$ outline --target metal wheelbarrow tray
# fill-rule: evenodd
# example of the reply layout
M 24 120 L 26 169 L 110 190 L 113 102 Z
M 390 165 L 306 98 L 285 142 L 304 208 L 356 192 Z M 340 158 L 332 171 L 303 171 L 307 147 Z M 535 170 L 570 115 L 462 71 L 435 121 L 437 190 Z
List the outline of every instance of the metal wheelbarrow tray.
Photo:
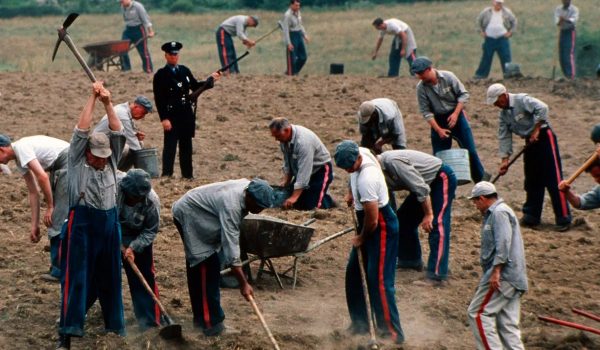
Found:
M 114 40 L 112 41 L 108 41 L 93 43 L 83 46 L 83 48 L 89 55 L 87 63 L 91 67 L 93 67 L 98 70 L 103 70 L 105 64 L 107 72 L 111 66 L 121 69 L 122 67 L 121 56 L 129 51 L 130 47 L 130 40 Z

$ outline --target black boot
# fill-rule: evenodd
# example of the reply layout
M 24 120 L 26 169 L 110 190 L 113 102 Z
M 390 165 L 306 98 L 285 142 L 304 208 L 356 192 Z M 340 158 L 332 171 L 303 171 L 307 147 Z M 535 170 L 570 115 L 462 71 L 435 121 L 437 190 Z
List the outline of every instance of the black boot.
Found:
M 71 348 L 71 336 L 67 334 L 59 334 L 59 341 L 56 349 L 59 350 L 67 350 Z

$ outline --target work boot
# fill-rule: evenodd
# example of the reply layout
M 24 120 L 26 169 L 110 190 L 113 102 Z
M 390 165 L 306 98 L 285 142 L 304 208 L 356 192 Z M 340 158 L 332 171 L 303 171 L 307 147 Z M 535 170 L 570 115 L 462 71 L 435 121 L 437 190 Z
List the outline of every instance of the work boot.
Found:
M 524 215 L 519 221 L 519 222 L 522 227 L 533 228 L 534 228 L 540 224 L 539 220 L 536 220 L 532 218 L 532 217 L 528 215 Z
M 54 276 L 49 273 L 45 273 L 41 275 L 40 274 L 40 279 L 47 282 L 57 283 L 61 282 L 59 278 Z
M 59 334 L 59 341 L 56 349 L 59 350 L 69 350 L 71 347 L 71 336 L 67 334 Z

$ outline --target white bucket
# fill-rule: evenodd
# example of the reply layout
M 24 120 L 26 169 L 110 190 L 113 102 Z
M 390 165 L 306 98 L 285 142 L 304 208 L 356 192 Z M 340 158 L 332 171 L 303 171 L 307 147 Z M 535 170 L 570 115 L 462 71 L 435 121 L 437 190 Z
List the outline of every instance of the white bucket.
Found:
M 440 159 L 453 170 L 457 179 L 457 184 L 460 185 L 468 184 L 472 181 L 470 171 L 470 167 L 469 154 L 466 149 L 456 148 L 437 152 L 435 156 Z

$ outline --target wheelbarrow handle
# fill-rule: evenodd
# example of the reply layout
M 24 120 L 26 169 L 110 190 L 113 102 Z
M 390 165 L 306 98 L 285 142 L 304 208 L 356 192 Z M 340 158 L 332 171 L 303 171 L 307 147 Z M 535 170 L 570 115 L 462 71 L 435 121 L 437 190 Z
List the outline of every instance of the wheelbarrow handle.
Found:
M 598 329 L 590 327 L 576 323 L 562 320 L 543 316 L 538 316 L 538 320 L 539 319 L 543 321 L 560 325 L 585 331 L 600 335 L 600 329 Z
M 574 308 L 573 307 L 572 312 L 596 321 L 600 322 L 600 316 L 598 316 L 589 312 L 582 310 Z

